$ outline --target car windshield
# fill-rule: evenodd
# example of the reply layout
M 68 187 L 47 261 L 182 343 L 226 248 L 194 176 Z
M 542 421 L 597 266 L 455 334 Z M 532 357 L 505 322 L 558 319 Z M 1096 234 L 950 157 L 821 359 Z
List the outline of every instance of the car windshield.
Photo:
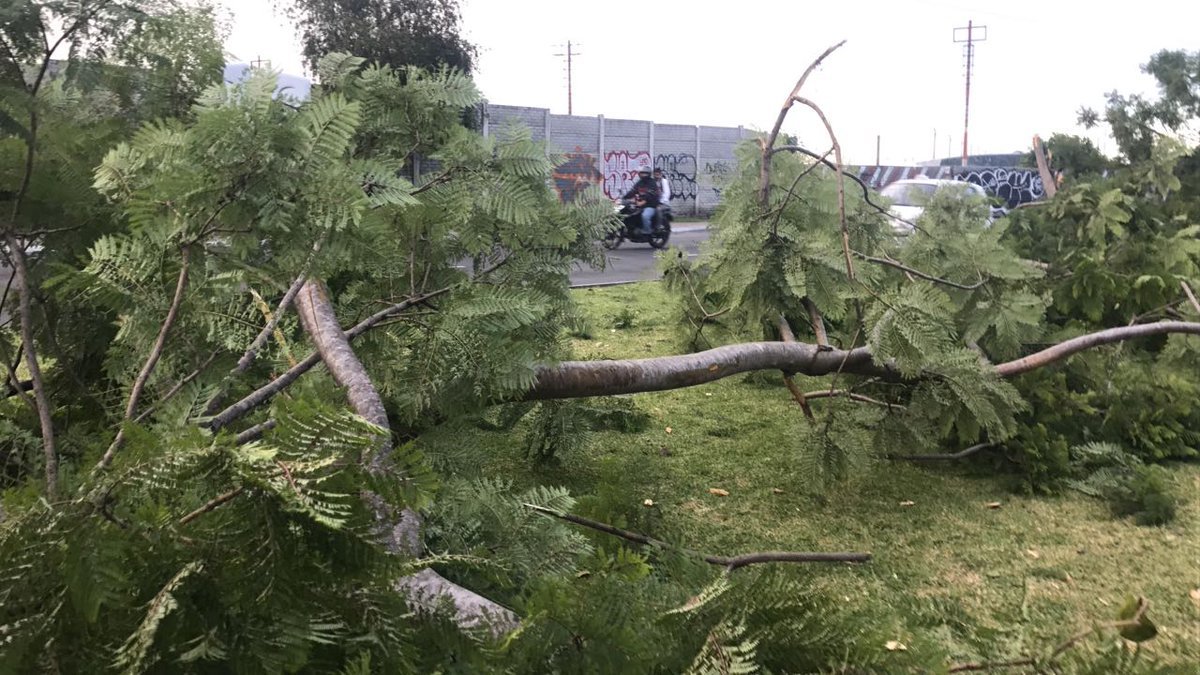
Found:
M 937 190 L 937 185 L 931 184 L 909 183 L 901 184 L 893 183 L 881 189 L 881 195 L 891 200 L 896 206 L 923 206 Z

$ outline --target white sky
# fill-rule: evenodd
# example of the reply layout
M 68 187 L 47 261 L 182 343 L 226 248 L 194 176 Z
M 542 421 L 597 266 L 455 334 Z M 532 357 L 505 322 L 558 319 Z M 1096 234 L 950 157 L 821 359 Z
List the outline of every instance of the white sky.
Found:
M 987 25 L 987 41 L 978 43 L 971 87 L 970 152 L 977 154 L 1026 150 L 1033 134 L 1084 133 L 1074 122 L 1081 104 L 1101 109 L 1106 91 L 1153 93 L 1153 81 L 1138 68 L 1158 49 L 1200 49 L 1200 2 L 1149 0 L 1105 10 L 1096 2 L 1038 0 L 974 3 L 934 0 L 780 1 L 756 0 L 710 3 L 681 0 L 611 3 L 570 0 L 462 0 L 464 35 L 481 49 L 475 81 L 492 103 L 544 107 L 567 113 L 566 67 L 560 56 L 568 39 L 578 46 L 573 68 L 574 114 L 652 120 L 657 122 L 769 128 L 800 73 L 826 46 L 848 40 L 809 80 L 803 93 L 824 109 L 838 135 L 847 164 L 873 164 L 878 134 L 883 164 L 907 164 L 933 158 L 935 129 L 938 157 L 961 154 L 964 104 L 964 46 L 953 42 L 955 26 Z M 227 49 L 240 60 L 263 58 L 287 72 L 301 74 L 298 42 L 286 20 L 270 11 L 270 0 L 221 0 L 234 17 Z M 784 128 L 816 151 L 829 148 L 823 128 L 812 112 L 796 106 Z M 1106 153 L 1116 152 L 1112 141 L 1092 133 Z

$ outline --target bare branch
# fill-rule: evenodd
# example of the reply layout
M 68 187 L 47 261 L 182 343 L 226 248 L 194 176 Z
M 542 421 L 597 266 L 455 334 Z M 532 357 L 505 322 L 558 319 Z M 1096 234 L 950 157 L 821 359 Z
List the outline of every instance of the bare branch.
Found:
M 844 256 L 849 280 L 854 281 L 855 277 L 851 254 L 845 205 L 845 191 L 843 163 L 840 145 L 830 123 L 821 108 L 812 101 L 804 97 L 794 96 L 794 100 L 807 106 L 816 112 L 825 127 L 833 145 L 836 165 L 836 171 L 839 221 L 842 234 Z
M 763 211 L 767 210 L 769 203 L 771 161 L 774 145 L 777 140 L 786 117 L 796 98 L 810 74 L 831 54 L 845 44 L 844 40 L 827 49 L 807 67 L 786 99 L 777 117 L 775 124 L 762 145 L 762 158 L 760 171 L 759 198 L 760 204 Z
M 821 562 L 866 563 L 872 558 L 870 553 L 824 552 L 761 552 L 729 557 L 704 554 L 682 548 L 684 553 L 702 558 L 706 562 L 726 568 L 731 571 L 748 565 L 775 562 L 789 562 L 794 563 Z M 642 534 L 626 530 L 604 523 L 537 505 L 527 503 L 523 505 L 539 513 L 644 545 L 667 549 L 672 548 L 669 544 Z
M 163 353 L 167 337 L 176 322 L 188 282 L 190 255 L 190 246 L 183 246 L 181 252 L 181 265 L 174 294 L 166 316 L 146 361 L 133 384 L 123 419 L 128 422 L 134 418 L 141 395 L 149 379 L 153 373 Z M 105 469 L 110 465 L 115 454 L 122 446 L 124 441 L 124 427 L 122 427 L 96 467 L 97 471 Z
M 184 516 L 178 521 L 178 525 L 182 526 L 186 525 L 206 513 L 210 512 L 231 501 L 244 492 L 245 486 L 239 486 L 215 498 L 188 514 Z
M 1104 345 L 1147 336 L 1173 333 L 1194 334 L 1200 335 L 1200 323 L 1173 321 L 1158 322 L 1108 329 L 1074 338 L 1022 358 L 997 365 L 994 370 L 1000 377 L 1009 377 L 1031 371 L 1085 350 Z
M 979 288 L 985 284 L 987 280 L 983 280 L 971 285 L 967 285 L 961 284 L 937 277 L 917 270 L 892 259 L 888 258 L 873 257 L 857 251 L 853 251 L 855 256 L 865 261 L 890 267 L 929 281 L 940 284 L 963 290 L 974 290 Z
M 926 461 L 949 461 L 963 459 L 974 455 L 980 452 L 992 448 L 999 446 L 994 443 L 981 443 L 969 447 L 961 451 L 954 453 L 916 454 L 890 454 L 886 455 L 887 459 L 919 462 Z
M 58 457 L 55 444 L 55 436 L 50 406 L 40 365 L 38 361 L 34 340 L 30 280 L 24 251 L 11 231 L 5 231 L 5 239 L 13 269 L 14 281 L 18 289 L 18 309 L 21 335 L 27 368 L 29 372 L 41 428 L 44 454 L 47 497 L 51 501 L 56 497 L 58 478 Z

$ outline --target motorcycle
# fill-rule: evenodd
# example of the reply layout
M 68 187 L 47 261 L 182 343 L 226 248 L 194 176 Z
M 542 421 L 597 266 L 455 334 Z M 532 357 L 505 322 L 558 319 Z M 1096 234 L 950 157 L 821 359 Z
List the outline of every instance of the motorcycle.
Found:
M 615 250 L 625 240 L 636 243 L 649 243 L 653 249 L 665 249 L 671 233 L 671 223 L 673 219 L 669 206 L 656 209 L 652 231 L 648 236 L 642 230 L 642 208 L 629 199 L 614 201 L 614 212 L 622 218 L 622 224 L 618 229 L 607 234 L 601 243 L 607 250 Z

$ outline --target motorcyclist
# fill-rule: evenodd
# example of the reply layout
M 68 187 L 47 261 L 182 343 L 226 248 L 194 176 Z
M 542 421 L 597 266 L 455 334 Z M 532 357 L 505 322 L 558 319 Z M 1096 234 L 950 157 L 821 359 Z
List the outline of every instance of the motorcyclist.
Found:
M 621 199 L 633 199 L 633 203 L 641 208 L 642 232 L 646 235 L 651 235 L 653 231 L 652 227 L 656 210 L 659 206 L 659 191 L 657 183 L 652 179 L 650 167 L 642 165 L 638 171 L 639 178 L 632 187 Z

